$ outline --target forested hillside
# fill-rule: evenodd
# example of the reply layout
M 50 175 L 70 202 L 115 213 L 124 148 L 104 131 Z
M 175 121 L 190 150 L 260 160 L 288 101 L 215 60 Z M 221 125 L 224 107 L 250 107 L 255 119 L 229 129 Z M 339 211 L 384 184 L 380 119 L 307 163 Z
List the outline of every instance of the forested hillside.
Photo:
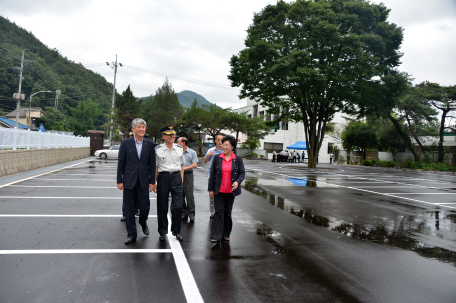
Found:
M 183 91 L 177 94 L 180 103 L 183 107 L 190 108 L 194 100 L 196 99 L 199 105 L 212 105 L 212 103 L 210 102 L 202 96 L 192 91 L 186 90 Z
M 106 115 L 110 112 L 112 89 L 112 84 L 107 82 L 104 77 L 64 57 L 57 49 L 51 49 L 32 34 L 5 18 L 0 16 L 0 110 L 7 112 L 14 110 L 16 105 L 12 97 L 18 91 L 19 77 L 19 71 L 14 67 L 20 67 L 21 62 L 22 50 L 25 49 L 25 60 L 37 61 L 27 63 L 23 72 L 22 91 L 26 96 L 27 102 L 30 94 L 41 90 L 53 92 L 34 96 L 32 106 L 39 106 L 43 108 L 54 107 L 55 97 L 55 92 L 58 88 L 62 93 L 60 97 L 58 109 L 65 116 L 72 116 L 71 108 L 77 108 L 80 102 L 90 99 L 100 107 L 102 113 L 96 118 L 95 125 L 91 124 L 90 126 L 97 129 L 101 129 L 101 125 L 107 121 Z M 65 124 L 76 122 L 84 125 L 84 121 L 75 121 L 75 119 L 64 119 Z M 73 126 L 67 125 L 64 130 L 71 130 Z M 22 104 L 28 106 L 28 102 Z
M 183 91 L 179 93 L 176 93 L 178 97 L 179 102 L 182 106 L 186 108 L 190 108 L 194 100 L 196 99 L 199 105 L 210 105 L 214 104 L 212 103 L 202 96 L 192 91 L 186 90 Z M 141 97 L 138 99 L 143 99 L 148 97 Z

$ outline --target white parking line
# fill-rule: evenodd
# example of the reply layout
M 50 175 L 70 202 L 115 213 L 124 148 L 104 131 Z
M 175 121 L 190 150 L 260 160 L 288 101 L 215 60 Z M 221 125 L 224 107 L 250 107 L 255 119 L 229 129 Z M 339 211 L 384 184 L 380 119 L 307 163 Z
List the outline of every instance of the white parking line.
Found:
M 11 187 L 28 188 L 73 188 L 98 189 L 117 189 L 117 187 L 115 186 L 105 187 L 107 186 L 56 186 L 42 185 L 38 186 L 26 185 L 11 185 Z
M 0 199 L 86 199 L 103 200 L 107 200 L 105 199 L 112 200 L 121 200 L 124 198 L 122 197 L 45 197 L 25 196 L 0 196 Z M 157 198 L 150 198 L 148 199 L 154 200 Z
M 11 182 L 0 185 L 0 188 L 4 187 L 20 182 L 41 176 L 56 172 L 67 168 L 72 167 L 81 163 L 84 163 L 88 161 L 83 161 L 79 163 L 78 163 L 68 166 L 54 170 L 44 173 L 33 176 L 26 178 Z
M 171 249 L 42 249 L 40 250 L 0 250 L 0 255 L 26 254 L 85 254 L 102 253 L 106 254 L 125 253 L 171 253 L 174 251 Z
M 456 207 L 448 206 L 444 204 L 449 204 L 447 203 L 433 203 L 405 197 L 397 196 L 396 195 L 398 194 L 394 193 L 395 194 L 382 193 L 368 190 L 360 188 L 347 186 L 332 184 L 326 182 L 320 181 L 314 181 L 317 183 L 323 183 L 338 186 L 344 188 L 356 190 L 370 193 L 382 195 L 396 198 L 411 201 L 428 204 L 436 206 L 441 206 L 449 208 L 456 209 Z M 278 174 L 274 172 L 263 171 L 261 171 L 272 174 Z M 308 178 L 304 178 L 303 177 L 299 178 L 296 179 L 299 179 L 305 180 Z M 371 180 L 375 180 L 377 179 L 373 179 L 363 178 L 362 179 Z M 333 175 L 337 175 L 344 176 L 346 175 L 336 174 L 330 174 Z M 245 169 L 247 170 L 251 170 L 256 171 L 256 169 Z M 424 186 L 414 186 L 417 187 L 426 187 Z M 296 178 L 297 177 L 291 176 L 288 177 L 292 177 Z M 453 193 L 447 193 L 450 194 L 455 194 Z
M 63 249 L 23 250 L 0 250 L 0 255 L 11 254 L 83 254 L 104 253 L 108 254 L 119 253 L 172 253 L 187 302 L 204 302 L 201 295 L 186 258 L 181 246 L 175 237 L 171 236 L 168 239 L 171 249 Z M 0 196 L 0 199 L 67 199 L 108 200 L 120 200 L 124 197 L 42 197 L 20 196 Z M 0 217 L 22 217 L 26 218 L 35 217 L 90 217 L 120 217 L 120 215 L 72 215 L 16 214 L 2 214 Z M 13 182 L 0 186 L 0 187 L 9 186 L 13 184 L 27 180 L 78 165 L 88 161 L 84 161 L 73 165 L 49 172 Z M 102 187 L 80 186 L 25 186 L 20 185 L 11 187 L 29 187 L 33 188 L 37 187 L 60 188 L 64 187 L 79 188 L 117 188 L 115 187 Z M 93 174 L 66 174 L 58 173 L 57 176 L 67 175 L 76 176 L 74 175 L 90 176 Z M 96 176 L 113 176 L 111 175 L 96 174 Z M 149 198 L 154 201 L 157 198 Z M 171 224 L 169 224 L 169 229 L 171 228 Z M 157 215 L 149 217 L 157 217 Z M 170 220 L 169 213 L 168 220 Z
M 54 178 L 39 178 L 40 181 L 44 180 L 49 181 L 92 181 L 90 182 L 94 181 L 97 182 L 101 181 L 106 182 L 116 182 L 116 180 L 114 179 L 110 180 L 104 179 L 72 179 Z
M 456 195 L 456 193 L 387 193 L 390 194 L 396 194 L 405 195 L 403 194 L 410 195 Z
M 82 215 L 70 215 L 46 214 L 0 214 L 0 217 L 53 217 L 74 218 L 85 218 L 83 217 L 90 218 L 94 218 L 92 217 L 99 218 L 105 217 L 110 218 L 118 218 L 123 216 L 121 215 L 90 215 L 86 214 Z M 147 217 L 157 217 L 157 215 L 150 215 Z
M 204 302 L 200 293 L 197 285 L 188 263 L 179 241 L 173 236 L 169 236 L 167 237 L 168 241 L 172 250 L 176 266 L 181 282 L 187 302 Z M 168 224 L 168 231 L 169 235 L 171 235 L 171 224 Z M 171 219 L 168 212 L 168 220 L 170 223 Z
M 54 175 L 57 176 L 61 176 L 65 175 L 74 176 L 91 176 L 95 177 L 100 176 L 111 176 L 112 178 L 113 174 L 89 174 L 91 173 L 85 174 L 68 174 L 62 173 L 58 173 Z

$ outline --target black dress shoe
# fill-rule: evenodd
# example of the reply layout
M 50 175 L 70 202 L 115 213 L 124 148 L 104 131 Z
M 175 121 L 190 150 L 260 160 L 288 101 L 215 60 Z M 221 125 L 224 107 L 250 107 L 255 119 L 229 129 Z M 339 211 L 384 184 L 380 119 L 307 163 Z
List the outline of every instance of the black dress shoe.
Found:
M 120 220 L 121 222 L 125 222 L 126 219 L 125 216 L 122 216 Z
M 173 234 L 172 232 L 173 236 L 175 236 L 178 241 L 181 242 L 183 241 L 183 239 L 181 235 L 173 232 Z
M 142 226 L 142 230 L 145 235 L 149 235 L 149 230 L 147 224 L 146 226 Z
M 166 235 L 162 235 L 159 237 L 159 241 L 166 241 Z
M 213 219 L 214 217 L 214 215 L 212 215 L 211 214 L 210 219 Z
M 130 237 L 129 236 L 125 242 L 126 245 L 128 245 L 136 241 L 136 238 Z
M 188 218 L 187 214 L 186 216 L 185 214 L 183 217 L 182 215 L 182 220 L 187 220 Z
M 195 223 L 195 218 L 191 218 L 190 221 L 190 223 Z

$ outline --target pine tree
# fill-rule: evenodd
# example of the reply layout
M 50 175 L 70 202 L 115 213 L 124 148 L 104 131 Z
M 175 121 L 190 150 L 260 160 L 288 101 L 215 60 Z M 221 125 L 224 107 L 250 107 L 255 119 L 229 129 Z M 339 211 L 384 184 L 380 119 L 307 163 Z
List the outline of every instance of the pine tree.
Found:
M 115 124 L 119 126 L 120 130 L 123 134 L 123 138 L 127 138 L 129 132 L 131 128 L 131 123 L 134 119 L 139 117 L 140 111 L 140 103 L 139 103 L 131 90 L 129 85 L 125 91 L 121 95 L 117 94 L 115 104 L 115 113 L 114 120 Z

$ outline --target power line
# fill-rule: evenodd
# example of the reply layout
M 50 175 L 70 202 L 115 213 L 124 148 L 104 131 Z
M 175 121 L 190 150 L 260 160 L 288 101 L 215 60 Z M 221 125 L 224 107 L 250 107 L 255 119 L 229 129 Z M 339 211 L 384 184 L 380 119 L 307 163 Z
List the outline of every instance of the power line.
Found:
M 142 68 L 126 65 L 124 63 L 124 67 L 139 71 L 156 75 L 163 76 L 180 80 L 199 84 L 220 88 L 236 90 L 240 90 L 224 84 L 223 84 L 211 82 L 200 80 L 183 77 L 166 73 L 149 70 Z
M 12 52 L 5 48 L 0 46 L 0 51 L 2 54 L 3 55 L 10 57 L 14 59 L 21 60 L 21 57 L 18 56 Z

